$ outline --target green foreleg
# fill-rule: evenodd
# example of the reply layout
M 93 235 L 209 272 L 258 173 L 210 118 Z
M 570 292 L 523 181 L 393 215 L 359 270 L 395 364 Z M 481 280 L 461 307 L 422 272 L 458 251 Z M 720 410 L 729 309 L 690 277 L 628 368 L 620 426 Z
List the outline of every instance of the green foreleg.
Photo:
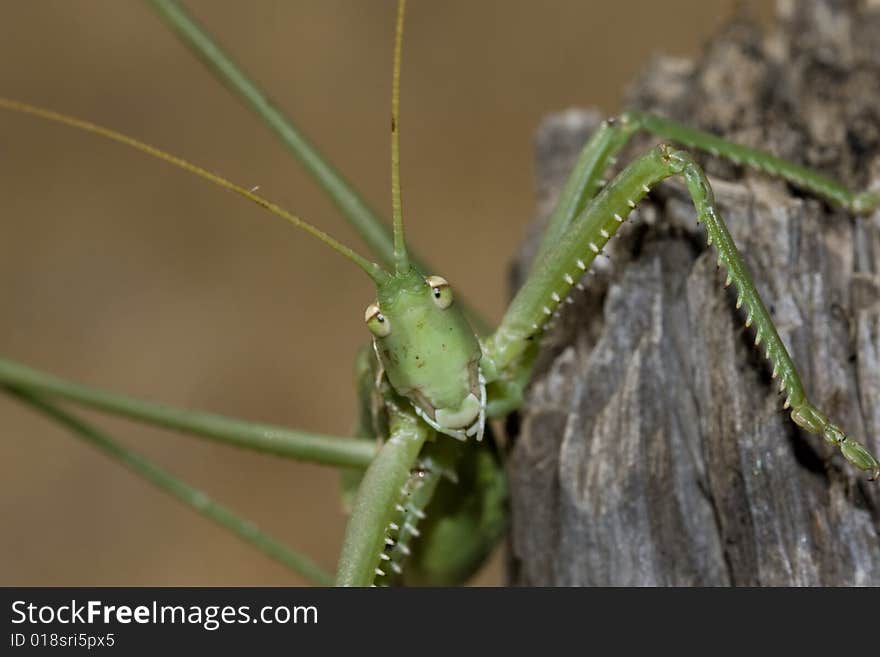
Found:
M 638 127 L 632 123 L 608 119 L 601 123 L 582 149 L 560 193 L 543 235 L 533 262 L 540 263 L 554 248 L 586 206 L 603 187 L 607 170 L 614 164 L 617 154 Z M 523 392 L 529 380 L 537 349 L 535 345 L 514 363 L 507 365 L 504 372 L 493 371 L 491 360 L 487 359 L 485 366 L 491 381 L 487 417 L 502 417 L 521 406 Z
M 542 262 L 566 248 L 558 246 L 574 222 L 584 222 L 588 215 L 603 221 L 601 210 L 590 215 L 584 210 L 604 185 L 603 177 L 618 153 L 635 133 L 641 130 L 781 178 L 851 212 L 866 213 L 880 207 L 880 191 L 852 192 L 840 184 L 804 167 L 765 153 L 648 113 L 628 111 L 616 119 L 605 120 L 586 143 L 560 194 L 534 260 L 535 280 L 511 307 L 498 332 L 484 343 L 486 353 L 485 368 L 493 389 L 491 415 L 503 414 L 518 406 L 523 386 L 518 381 L 528 377 L 529 366 L 520 359 L 527 349 L 522 340 L 532 340 L 543 327 L 561 299 L 565 298 L 567 290 L 544 292 L 559 274 L 559 268 L 543 267 Z M 574 247 L 582 256 L 575 260 L 576 270 L 566 262 L 562 276 L 569 287 L 586 270 L 609 236 L 619 227 L 610 223 L 603 227 L 586 229 L 592 251 L 585 253 L 580 244 Z M 626 218 L 632 204 L 614 214 L 615 218 Z M 627 203 L 637 202 L 640 192 L 635 188 Z M 801 418 L 798 423 L 805 422 L 816 429 L 817 423 Z M 643 187 L 654 184 L 647 178 L 641 183 Z
M 631 111 L 623 114 L 620 118 L 621 123 L 631 125 L 632 131 L 643 129 L 657 136 L 728 160 L 737 165 L 743 165 L 783 179 L 833 204 L 846 209 L 855 214 L 866 214 L 880 206 L 880 191 L 869 191 L 853 192 L 837 182 L 821 175 L 812 170 L 757 149 L 734 143 L 712 134 L 686 126 L 669 119 L 646 113 Z
M 618 118 L 605 120 L 587 142 L 565 184 L 549 220 L 535 262 L 563 235 L 570 224 L 602 187 L 604 173 L 614 162 L 615 156 L 639 130 L 643 130 L 657 136 L 763 172 L 782 179 L 827 201 L 857 214 L 866 214 L 880 206 L 880 191 L 853 192 L 837 182 L 821 175 L 812 170 L 757 149 L 741 145 L 717 136 L 650 113 L 628 110 Z
M 421 537 L 412 547 L 412 554 L 404 564 L 403 582 L 408 585 L 450 586 L 463 584 L 472 577 L 484 563 L 508 527 L 507 485 L 504 467 L 500 462 L 496 451 L 490 447 L 491 440 L 463 442 L 445 439 L 427 445 L 419 458 L 423 471 L 419 473 L 426 481 L 411 498 L 408 507 L 410 514 L 416 516 Z M 429 481 L 435 486 L 428 490 Z M 417 512 L 421 508 L 421 518 Z
M 880 471 L 880 463 L 860 444 L 847 438 L 839 428 L 829 422 L 807 399 L 795 367 L 760 298 L 743 261 L 717 211 L 709 183 L 703 172 L 688 154 L 661 144 L 624 169 L 578 216 L 555 248 L 539 261 L 512 302 L 498 330 L 483 346 L 489 370 L 497 376 L 509 369 L 528 351 L 576 280 L 589 266 L 615 232 L 653 185 L 672 176 L 681 175 L 685 180 L 697 211 L 698 220 L 706 225 L 710 245 L 714 244 L 719 254 L 719 265 L 724 265 L 728 272 L 727 284 L 735 283 L 739 292 L 737 306 L 746 305 L 746 326 L 756 325 L 756 346 L 763 342 L 772 365 L 774 378 L 780 377 L 782 389 L 788 393 L 784 408 L 792 408 L 792 417 L 799 425 L 839 446 L 844 456 L 852 463 L 876 477 Z
M 387 539 L 380 555 L 380 569 L 382 573 L 375 580 L 376 585 L 385 586 L 401 582 L 415 545 L 420 545 L 423 540 L 421 522 L 427 515 L 426 509 L 434 496 L 438 485 L 444 477 L 456 477 L 454 469 L 455 459 L 443 459 L 449 451 L 456 453 L 464 443 L 458 441 L 442 440 L 424 446 L 419 456 L 417 467 L 411 470 L 408 478 L 401 488 L 401 502 L 396 503 L 392 521 L 397 528 L 388 532 Z M 438 448 L 443 451 L 438 459 L 436 454 Z
M 390 437 L 384 444 L 367 470 L 361 483 L 346 530 L 338 566 L 336 584 L 342 586 L 370 586 L 376 578 L 386 574 L 381 565 L 386 547 L 415 534 L 413 528 L 399 524 L 400 511 L 397 507 L 406 508 L 409 491 L 406 486 L 415 467 L 423 444 L 433 432 L 427 425 L 418 418 L 407 401 L 397 399 L 388 401 Z
M 542 238 L 535 260 L 536 263 L 556 244 L 588 202 L 600 191 L 604 183 L 603 177 L 607 169 L 613 164 L 616 153 L 624 146 L 637 128 L 635 124 L 608 119 L 602 122 L 583 148 L 561 191 Z
M 533 267 L 527 279 L 512 301 L 495 334 L 484 342 L 485 372 L 490 383 L 500 378 L 528 352 L 564 298 L 588 268 L 638 202 L 649 190 L 651 186 L 669 176 L 665 149 L 655 148 L 628 166 L 592 200 L 572 222 L 568 229 Z

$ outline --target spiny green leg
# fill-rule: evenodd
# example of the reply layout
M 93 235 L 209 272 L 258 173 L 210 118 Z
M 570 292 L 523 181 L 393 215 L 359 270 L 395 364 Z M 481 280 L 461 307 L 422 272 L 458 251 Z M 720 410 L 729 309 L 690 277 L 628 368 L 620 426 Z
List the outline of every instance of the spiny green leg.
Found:
M 254 525 L 213 500 L 203 492 L 186 484 L 139 454 L 125 447 L 108 435 L 28 390 L 0 386 L 2 390 L 69 429 L 78 437 L 83 439 L 164 492 L 174 497 L 197 512 L 228 530 L 243 540 L 255 546 L 271 558 L 318 584 L 327 585 L 332 584 L 332 578 L 313 562 L 269 536 Z
M 380 549 L 377 574 L 374 583 L 379 586 L 402 584 L 456 585 L 471 577 L 497 542 L 506 526 L 506 483 L 503 469 L 492 446 L 492 440 L 465 442 L 440 437 L 423 445 L 416 462 L 400 489 L 399 499 L 394 504 L 384 545 Z M 375 445 L 389 434 L 385 404 L 389 390 L 372 349 L 364 348 L 357 358 L 355 370 L 358 383 L 359 413 L 356 434 Z M 344 470 L 342 474 L 344 495 L 348 507 L 352 507 L 357 488 L 365 476 L 364 470 Z
M 420 523 L 426 516 L 426 510 L 433 498 L 438 485 L 445 476 L 457 481 L 454 468 L 456 459 L 448 457 L 448 451 L 456 452 L 464 444 L 457 441 L 442 440 L 422 447 L 418 461 L 401 488 L 401 501 L 395 504 L 393 513 L 385 543 L 381 550 L 379 568 L 381 574 L 377 573 L 375 584 L 379 586 L 386 586 L 402 581 L 405 566 L 413 551 L 414 540 L 421 537 Z
M 178 408 L 125 396 L 62 379 L 6 359 L 0 359 L 0 383 L 38 394 L 42 397 L 63 399 L 102 411 L 181 432 L 194 434 L 220 442 L 265 453 L 326 465 L 364 469 L 369 465 L 376 451 L 374 444 L 352 438 L 309 433 L 271 425 L 262 424 L 201 411 Z
M 608 119 L 603 121 L 582 149 L 574 166 L 566 180 L 549 219 L 533 262 L 533 271 L 552 252 L 585 207 L 603 187 L 605 173 L 615 161 L 615 156 L 626 143 L 637 128 L 635 124 Z M 516 362 L 507 362 L 501 371 L 495 370 L 492 355 L 484 361 L 484 369 L 490 382 L 487 416 L 494 418 L 503 417 L 521 405 L 523 392 L 530 378 L 532 365 L 537 355 L 537 341 L 532 346 L 517 355 Z M 485 353 L 494 353 L 494 346 L 490 337 L 483 345 Z M 580 278 L 582 271 L 570 276 L 573 282 Z
M 484 358 L 490 382 L 505 375 L 508 369 L 528 351 L 569 291 L 588 268 L 638 202 L 649 190 L 651 186 L 669 176 L 665 162 L 665 151 L 656 147 L 629 165 L 590 202 L 575 219 L 565 233 L 556 241 L 556 245 L 534 264 L 526 281 L 515 296 L 494 335 L 484 342 Z
M 361 483 L 346 530 L 335 582 L 341 586 L 368 586 L 385 573 L 380 564 L 387 542 L 395 543 L 405 536 L 414 535 L 413 528 L 399 525 L 395 521 L 399 513 L 397 506 L 406 504 L 406 496 L 409 492 L 405 487 L 417 462 L 421 448 L 433 431 L 418 418 L 407 401 L 389 398 L 388 405 L 390 435 L 367 470 Z
M 603 177 L 607 168 L 614 163 L 616 154 L 627 142 L 638 126 L 630 122 L 621 122 L 614 119 L 607 119 L 601 123 L 581 151 L 576 162 L 565 183 L 550 217 L 534 261 L 539 262 L 564 234 L 574 220 L 583 210 L 585 206 L 601 189 L 604 183 Z
M 410 497 L 406 508 L 407 516 L 419 521 L 418 526 L 421 536 L 403 565 L 403 583 L 409 585 L 459 585 L 469 580 L 483 564 L 508 527 L 507 486 L 505 471 L 496 451 L 490 447 L 491 440 L 463 442 L 441 439 L 425 445 L 419 458 L 418 487 Z M 398 546 L 390 547 L 392 559 Z
M 659 137 L 727 159 L 737 165 L 744 165 L 785 180 L 831 203 L 857 214 L 869 213 L 880 206 L 880 191 L 853 192 L 837 182 L 821 175 L 812 170 L 757 149 L 744 146 L 666 118 L 639 111 L 627 111 L 617 119 L 608 119 L 601 124 L 585 145 L 565 184 L 549 221 L 536 256 L 536 263 L 565 232 L 575 218 L 602 187 L 604 173 L 615 160 L 615 156 L 638 131 L 643 130 Z
M 780 378 L 780 391 L 787 394 L 784 409 L 792 408 L 791 417 L 800 426 L 813 433 L 820 434 L 829 442 L 839 447 L 843 456 L 855 466 L 870 473 L 871 479 L 876 479 L 880 473 L 880 463 L 863 445 L 847 437 L 841 429 L 832 423 L 808 401 L 794 363 L 781 340 L 727 229 L 716 208 L 712 191 L 704 172 L 687 153 L 677 151 L 670 154 L 671 167 L 674 173 L 683 175 L 697 212 L 698 220 L 705 223 L 710 246 L 714 243 L 719 256 L 719 265 L 726 266 L 728 273 L 727 283 L 735 282 L 738 290 L 737 308 L 745 304 L 747 312 L 746 326 L 755 325 L 755 346 L 765 343 L 765 356 L 773 367 L 773 379 Z
M 759 150 L 731 142 L 715 135 L 683 125 L 673 120 L 642 112 L 630 111 L 620 116 L 620 123 L 628 126 L 629 134 L 640 128 L 662 138 L 727 159 L 737 165 L 744 165 L 782 179 L 833 204 L 846 209 L 855 214 L 867 214 L 880 206 L 880 191 L 868 191 L 854 192 L 837 182 L 821 175 L 810 169 Z
M 616 155 L 636 132 L 641 130 L 729 160 L 738 165 L 744 165 L 784 179 L 795 185 L 811 192 L 831 203 L 855 213 L 867 213 L 880 206 L 880 191 L 852 192 L 840 184 L 809 169 L 758 150 L 737 144 L 703 131 L 697 130 L 668 119 L 642 112 L 627 111 L 618 118 L 605 120 L 594 133 L 582 150 L 561 192 L 549 221 L 534 261 L 536 266 L 552 251 L 584 209 L 604 184 L 603 176 L 615 160 Z M 517 406 L 522 387 L 518 381 L 527 380 L 530 367 L 526 362 L 506 363 L 506 372 L 492 372 L 491 357 L 487 365 L 494 388 L 493 402 L 498 412 L 505 412 Z M 581 271 L 568 274 L 574 280 L 578 280 Z M 589 264 L 593 256 L 588 253 L 582 261 Z M 489 349 L 495 350 L 491 340 L 487 340 Z M 531 323 L 543 326 L 542 320 Z M 553 308 L 552 302 L 547 308 Z
M 728 268 L 727 284 L 736 283 L 738 290 L 737 308 L 745 304 L 747 312 L 746 326 L 756 326 L 755 344 L 765 343 L 766 355 L 773 367 L 773 377 L 781 377 L 781 388 L 788 393 L 784 408 L 792 407 L 792 419 L 809 431 L 822 434 L 828 441 L 838 445 L 847 460 L 876 477 L 880 471 L 880 463 L 860 444 L 847 438 L 839 428 L 829 422 L 807 399 L 795 367 L 777 332 L 759 296 L 746 267 L 716 209 L 710 185 L 704 173 L 688 154 L 662 145 L 651 150 L 628 166 L 590 202 L 571 225 L 556 247 L 538 262 L 511 304 L 497 331 L 485 344 L 485 358 L 490 365 L 487 369 L 497 376 L 516 363 L 530 347 L 581 273 L 587 269 L 639 201 L 659 182 L 678 174 L 684 178 L 696 208 L 698 219 L 706 225 L 709 243 L 715 245 L 719 255 L 719 264 Z
M 833 204 L 858 214 L 868 213 L 880 206 L 880 191 L 852 192 L 839 183 L 821 175 L 812 170 L 757 149 L 738 144 L 704 131 L 698 130 L 669 119 L 643 112 L 627 111 L 618 118 L 605 120 L 594 133 L 582 150 L 561 192 L 542 239 L 535 261 L 539 260 L 565 232 L 575 218 L 602 187 L 605 171 L 614 163 L 616 154 L 625 146 L 633 135 L 642 130 L 662 138 L 727 159 L 737 165 L 744 165 L 783 179 Z
M 584 146 L 560 193 L 534 259 L 535 264 L 540 263 L 556 245 L 579 215 L 605 184 L 604 176 L 609 167 L 616 161 L 616 155 L 638 127 L 631 123 L 608 119 L 603 121 Z M 491 361 L 487 360 L 490 382 L 487 416 L 494 418 L 503 417 L 521 405 L 523 392 L 531 376 L 531 369 L 537 355 L 537 344 L 534 344 L 513 363 L 507 365 L 504 372 L 491 372 Z

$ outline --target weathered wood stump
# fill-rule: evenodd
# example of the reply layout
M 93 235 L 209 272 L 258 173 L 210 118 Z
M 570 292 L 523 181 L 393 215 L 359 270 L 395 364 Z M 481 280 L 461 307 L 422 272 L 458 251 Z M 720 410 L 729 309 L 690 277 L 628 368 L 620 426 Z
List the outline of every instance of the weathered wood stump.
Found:
M 682 184 L 664 183 L 645 201 L 596 273 L 549 335 L 520 420 L 510 463 L 513 520 L 509 581 L 521 585 L 880 585 L 880 485 L 844 463 L 822 439 L 799 431 L 784 411 L 766 364 L 720 272 Z M 745 19 L 727 25 L 696 62 L 661 56 L 652 62 L 630 93 L 629 105 L 671 117 L 802 163 L 857 188 L 880 182 L 880 2 L 781 2 L 778 26 L 769 36 Z M 826 413 L 876 453 L 880 450 L 880 213 L 856 219 L 781 182 L 716 159 L 701 157 L 715 188 L 721 211 L 801 372 L 809 397 Z M 548 119 L 538 137 L 540 215 L 546 218 L 570 165 L 599 118 L 595 112 L 570 112 Z M 537 240 L 527 242 L 513 274 L 520 281 Z M 631 145 L 621 163 L 649 146 L 647 137 Z

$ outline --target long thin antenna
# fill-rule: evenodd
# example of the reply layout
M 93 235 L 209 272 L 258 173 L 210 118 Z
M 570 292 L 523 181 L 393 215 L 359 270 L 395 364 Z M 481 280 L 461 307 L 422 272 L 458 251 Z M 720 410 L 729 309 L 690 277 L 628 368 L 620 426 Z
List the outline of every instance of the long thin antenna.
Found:
M 378 284 L 386 282 L 390 276 L 379 265 L 368 260 L 321 230 L 278 205 L 212 172 L 150 145 L 108 128 L 87 121 L 15 100 L 0 97 L 0 108 L 37 117 L 100 136 L 135 149 L 189 172 L 222 188 L 240 195 L 315 237 L 357 265 Z
M 392 91 L 391 132 L 391 170 L 392 192 L 392 206 L 394 241 L 394 250 L 396 269 L 399 273 L 405 271 L 409 268 L 409 264 L 403 229 L 400 182 L 399 131 L 400 77 L 403 35 L 406 0 L 399 0 L 395 38 Z

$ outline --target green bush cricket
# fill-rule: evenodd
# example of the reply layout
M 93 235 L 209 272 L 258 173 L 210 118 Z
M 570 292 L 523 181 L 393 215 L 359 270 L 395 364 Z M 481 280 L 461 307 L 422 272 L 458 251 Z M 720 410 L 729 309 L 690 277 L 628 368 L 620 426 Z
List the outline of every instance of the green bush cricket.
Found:
M 402 247 L 402 223 L 395 236 L 394 272 L 382 272 L 363 260 L 359 263 L 381 286 L 395 281 L 400 287 L 379 290 L 379 306 L 368 308 L 366 319 L 375 336 L 376 351 L 394 390 L 389 389 L 375 368 L 369 379 L 380 382 L 386 419 L 394 434 L 370 470 L 383 474 L 376 483 L 368 476 L 360 496 L 370 504 L 357 506 L 340 572 L 340 583 L 366 584 L 402 569 L 411 548 L 405 538 L 415 538 L 423 508 L 410 502 L 442 478 L 455 479 L 449 464 L 457 459 L 445 439 L 434 441 L 438 452 L 419 455 L 419 447 L 432 433 L 422 420 L 430 421 L 432 428 L 460 438 L 479 433 L 484 425 L 481 413 L 498 416 L 516 407 L 543 324 L 553 313 L 641 197 L 658 181 L 673 175 L 684 176 L 702 218 L 741 295 L 741 301 L 758 331 L 756 342 L 765 347 L 788 393 L 796 422 L 840 445 L 845 456 L 858 467 L 874 472 L 877 462 L 853 441 L 840 442 L 843 434 L 806 401 L 804 389 L 712 205 L 711 192 L 700 170 L 684 152 L 660 146 L 628 168 L 592 201 L 606 166 L 629 136 L 640 127 L 689 146 L 711 150 L 780 175 L 820 196 L 857 212 L 870 211 L 877 203 L 876 194 L 851 195 L 843 189 L 800 168 L 651 117 L 629 113 L 605 125 L 592 140 L 561 203 L 545 243 L 557 247 L 543 249 L 530 283 L 518 294 L 498 332 L 484 338 L 477 354 L 474 335 L 466 333 L 461 317 L 447 325 L 458 304 L 452 302 L 446 282 L 411 270 Z M 436 375 L 414 383 L 411 377 L 423 368 L 405 359 L 404 352 L 416 359 L 419 341 L 382 348 L 408 324 L 393 307 L 402 294 L 424 304 L 413 324 L 428 322 L 428 311 L 437 312 L 443 331 L 456 334 L 461 356 L 442 365 L 458 364 L 461 386 L 443 384 L 444 392 L 433 389 Z M 454 564 L 434 569 L 469 573 L 473 564 Z M 6 384 L 41 393 L 36 383 L 28 388 L 23 376 Z M 483 404 L 483 381 L 488 385 L 487 404 Z M 581 224 L 582 231 L 568 230 L 569 225 Z M 29 109 L 7 103 L 8 108 Z

